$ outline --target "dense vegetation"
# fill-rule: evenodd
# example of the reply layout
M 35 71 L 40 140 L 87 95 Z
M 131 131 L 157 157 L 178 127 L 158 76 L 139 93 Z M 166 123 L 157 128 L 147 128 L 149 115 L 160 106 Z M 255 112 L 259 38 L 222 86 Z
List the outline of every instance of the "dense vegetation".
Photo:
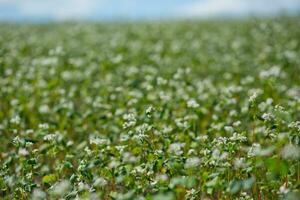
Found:
M 108 24 L 79 23 L 22 25 L 0 24 L 0 199 L 124 199 L 168 200 L 175 199 L 299 199 L 300 184 L 300 18 L 279 18 L 259 20 L 199 22 L 195 21 L 179 22 Z

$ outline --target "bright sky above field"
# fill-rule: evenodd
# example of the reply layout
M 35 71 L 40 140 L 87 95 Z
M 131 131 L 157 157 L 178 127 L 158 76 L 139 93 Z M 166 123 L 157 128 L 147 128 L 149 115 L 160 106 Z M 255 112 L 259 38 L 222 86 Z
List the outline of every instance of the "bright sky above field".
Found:
M 283 13 L 292 15 L 300 13 L 300 0 L 0 0 L 0 20 L 5 21 L 18 21 L 27 20 L 32 21 L 55 20 L 74 20 L 78 19 L 89 20 L 121 20 L 128 19 L 130 20 L 153 19 L 196 17 L 202 18 L 213 17 L 224 17 L 262 16 L 278 15 Z

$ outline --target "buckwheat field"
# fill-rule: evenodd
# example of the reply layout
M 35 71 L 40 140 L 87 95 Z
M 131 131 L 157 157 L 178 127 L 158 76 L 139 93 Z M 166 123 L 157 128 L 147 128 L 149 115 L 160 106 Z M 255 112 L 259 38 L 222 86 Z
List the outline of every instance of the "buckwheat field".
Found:
M 114 24 L 110 23 L 18 24 L 0 24 L 0 199 L 92 199 L 115 200 L 199 200 L 229 199 L 250 200 L 279 199 L 300 200 L 300 17 L 213 21 L 201 21 L 124 23 Z

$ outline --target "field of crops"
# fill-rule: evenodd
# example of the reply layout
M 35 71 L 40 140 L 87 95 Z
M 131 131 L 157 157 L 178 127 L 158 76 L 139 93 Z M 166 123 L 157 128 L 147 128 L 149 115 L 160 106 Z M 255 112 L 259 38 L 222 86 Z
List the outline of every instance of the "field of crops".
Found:
M 50 199 L 159 200 L 238 199 L 245 200 L 282 199 L 299 200 L 300 194 L 300 18 L 259 19 L 232 21 L 203 21 L 135 23 L 77 23 L 24 25 L 0 24 L 0 199 Z

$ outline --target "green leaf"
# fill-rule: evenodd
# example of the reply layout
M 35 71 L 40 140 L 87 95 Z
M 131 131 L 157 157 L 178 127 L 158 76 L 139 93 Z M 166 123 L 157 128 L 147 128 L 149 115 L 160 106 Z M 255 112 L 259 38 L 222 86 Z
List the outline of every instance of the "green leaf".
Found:
M 249 178 L 245 180 L 242 181 L 242 186 L 244 190 L 248 190 L 251 189 L 251 188 L 253 185 L 255 181 L 255 179 L 256 178 L 252 177 L 250 178 Z
M 229 185 L 228 189 L 227 190 L 229 193 L 234 194 L 238 193 L 242 188 L 242 182 L 237 180 L 233 180 Z
M 153 195 L 153 200 L 174 200 L 176 199 L 174 194 L 171 192 L 167 192 L 169 193 L 160 193 L 154 196 Z
M 42 182 L 45 184 L 49 184 L 54 182 L 58 179 L 57 178 L 55 174 L 48 174 L 50 175 L 46 175 L 42 178 Z
M 213 187 L 217 185 L 218 181 L 218 177 L 213 178 L 210 182 L 209 180 L 205 185 L 208 187 Z
M 191 188 L 196 185 L 197 181 L 196 178 L 192 177 L 174 177 L 176 178 L 172 178 L 169 185 L 170 188 L 174 188 L 175 186 L 179 185 L 189 188 Z

